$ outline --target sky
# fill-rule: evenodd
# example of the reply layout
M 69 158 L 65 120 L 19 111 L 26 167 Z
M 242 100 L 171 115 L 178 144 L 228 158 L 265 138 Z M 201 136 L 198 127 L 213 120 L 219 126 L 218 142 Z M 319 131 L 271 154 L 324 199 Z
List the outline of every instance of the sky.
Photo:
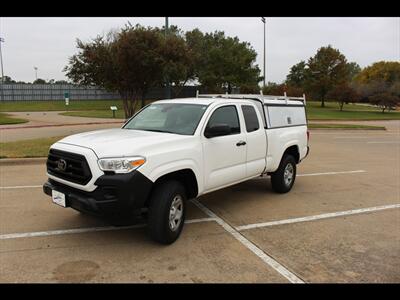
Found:
M 400 18 L 359 18 L 342 17 L 338 18 L 316 17 L 267 17 L 266 26 L 266 80 L 279 83 L 285 80 L 291 66 L 314 55 L 319 48 L 330 44 L 344 54 L 349 61 L 358 63 L 361 67 L 365 67 L 377 61 L 400 61 Z M 0 35 L 5 41 L 1 46 L 3 60 L 4 74 L 17 81 L 31 82 L 35 80 L 35 65 L 38 69 L 38 78 L 61 80 L 66 79 L 65 74 L 61 71 L 68 62 L 68 58 L 77 52 L 76 45 L 76 38 L 87 41 L 112 29 L 122 28 L 126 23 L 162 27 L 166 19 L 162 17 L 71 17 L 67 18 L 59 17 L 1 17 L 0 22 Z M 185 31 L 197 28 L 204 32 L 224 31 L 227 36 L 237 36 L 240 40 L 249 42 L 258 54 L 256 63 L 263 72 L 263 24 L 260 17 L 169 17 L 169 24 L 177 26 Z

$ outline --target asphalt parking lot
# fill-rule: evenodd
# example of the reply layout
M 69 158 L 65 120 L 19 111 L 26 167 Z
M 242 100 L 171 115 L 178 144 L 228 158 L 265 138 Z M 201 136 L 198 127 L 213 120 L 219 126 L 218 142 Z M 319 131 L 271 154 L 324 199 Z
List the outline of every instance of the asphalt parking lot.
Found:
M 258 178 L 200 197 L 189 204 L 187 223 L 178 241 L 169 246 L 158 245 L 148 238 L 142 225 L 115 228 L 98 219 L 52 204 L 50 197 L 43 194 L 41 186 L 46 179 L 44 163 L 1 165 L 0 192 L 0 282 L 246 282 L 279 283 L 296 282 L 300 283 L 339 282 L 400 282 L 400 122 L 396 122 L 391 131 L 365 131 L 315 130 L 311 132 L 311 154 L 298 166 L 296 183 L 291 193 L 280 195 L 272 192 L 268 178 Z

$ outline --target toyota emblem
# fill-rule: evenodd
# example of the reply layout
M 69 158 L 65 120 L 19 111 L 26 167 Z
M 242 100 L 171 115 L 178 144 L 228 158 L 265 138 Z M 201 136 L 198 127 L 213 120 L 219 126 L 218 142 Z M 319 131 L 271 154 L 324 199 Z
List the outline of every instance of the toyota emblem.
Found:
M 57 163 L 57 168 L 62 171 L 65 171 L 67 166 L 67 162 L 63 159 L 60 159 Z

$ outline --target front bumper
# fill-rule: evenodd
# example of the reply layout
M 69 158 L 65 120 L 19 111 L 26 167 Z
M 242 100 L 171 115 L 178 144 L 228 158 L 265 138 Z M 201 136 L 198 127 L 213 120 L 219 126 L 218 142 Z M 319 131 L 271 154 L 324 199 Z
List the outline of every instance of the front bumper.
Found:
M 117 174 L 103 175 L 98 178 L 95 183 L 97 187 L 94 191 L 88 192 L 68 186 L 51 179 L 44 183 L 43 188 L 44 193 L 50 196 L 52 195 L 52 189 L 65 194 L 66 200 L 66 206 L 83 212 L 101 216 L 111 216 L 121 214 L 132 215 L 139 214 L 145 206 L 152 187 L 152 181 L 136 170 L 126 174 Z

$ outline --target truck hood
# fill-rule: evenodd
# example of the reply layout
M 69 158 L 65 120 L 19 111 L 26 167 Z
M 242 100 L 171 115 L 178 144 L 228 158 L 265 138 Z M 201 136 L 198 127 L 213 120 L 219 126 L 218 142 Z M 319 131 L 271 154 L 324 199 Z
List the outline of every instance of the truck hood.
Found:
M 66 137 L 56 143 L 69 144 L 88 148 L 94 151 L 99 158 L 112 157 L 119 157 L 139 155 L 146 155 L 146 153 L 151 152 L 158 148 L 159 149 L 166 146 L 176 144 L 189 138 L 192 136 L 137 130 L 116 128 L 118 129 L 109 129 L 93 131 L 77 134 Z

